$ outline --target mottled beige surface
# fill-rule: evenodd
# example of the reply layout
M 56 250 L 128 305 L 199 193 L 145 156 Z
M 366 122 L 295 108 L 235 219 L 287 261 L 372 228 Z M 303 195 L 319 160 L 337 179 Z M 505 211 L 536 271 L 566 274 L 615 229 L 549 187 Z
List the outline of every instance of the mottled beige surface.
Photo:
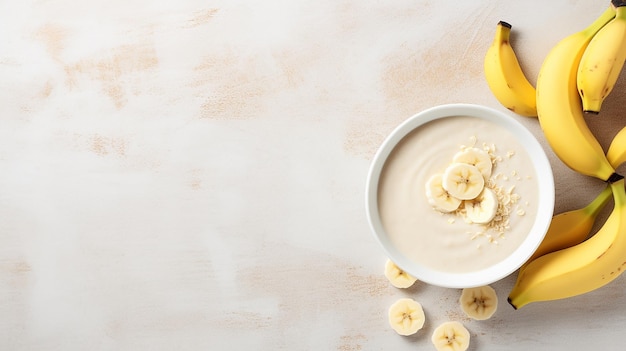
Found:
M 609 1 L 353 1 L 121 1 L 29 0 L 1 2 L 0 7 L 0 350 L 429 350 L 430 334 L 439 323 L 453 319 L 462 321 L 472 334 L 472 350 L 616 349 L 622 343 L 613 330 L 626 322 L 626 281 L 621 278 L 601 290 L 576 298 L 514 310 L 503 302 L 513 282 L 513 275 L 495 284 L 502 306 L 491 320 L 479 322 L 464 318 L 457 303 L 460 291 L 419 284 L 403 292 L 390 286 L 382 273 L 385 259 L 365 220 L 364 191 L 367 168 L 379 144 L 395 126 L 418 111 L 438 104 L 460 102 L 483 104 L 509 113 L 492 97 L 482 76 L 482 58 L 499 19 L 513 23 L 513 42 L 533 83 L 545 53 L 562 37 L 583 27 L 603 11 Z M 583 206 L 602 188 L 602 183 L 570 172 L 546 147 L 556 175 L 556 213 Z M 412 337 L 397 336 L 386 323 L 387 306 L 405 295 L 422 302 L 427 320 L 424 329 Z M 626 79 L 621 78 L 602 114 L 589 121 L 605 148 L 624 122 Z M 516 117 L 547 146 L 536 119 Z

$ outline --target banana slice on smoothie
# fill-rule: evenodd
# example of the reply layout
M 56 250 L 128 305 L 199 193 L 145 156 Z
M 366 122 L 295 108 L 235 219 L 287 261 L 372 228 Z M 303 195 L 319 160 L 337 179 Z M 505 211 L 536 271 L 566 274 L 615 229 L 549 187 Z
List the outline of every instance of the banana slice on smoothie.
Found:
M 485 320 L 490 318 L 495 312 L 497 310 L 498 302 L 497 294 L 493 288 L 489 286 L 480 286 L 482 287 L 468 288 L 463 289 L 459 301 L 462 309 L 468 317 L 478 320 Z
M 486 187 L 485 187 L 479 195 L 474 199 L 464 201 L 464 207 L 466 211 L 466 216 L 471 222 L 481 224 L 489 223 L 495 216 L 498 208 L 498 200 L 496 195 L 493 191 Z
M 444 212 L 453 212 L 460 206 L 461 200 L 451 195 L 443 187 L 442 183 L 443 179 L 443 175 L 438 173 L 430 177 L 425 184 L 426 194 L 429 204 L 439 211 Z
M 460 151 L 453 156 L 453 162 L 458 163 L 464 163 L 472 165 L 479 169 L 484 178 L 488 180 L 491 175 L 492 171 L 492 160 L 489 154 L 485 151 L 475 147 L 471 147 Z
M 470 342 L 470 333 L 464 326 L 464 325 L 457 321 L 448 321 L 450 322 L 445 322 L 438 326 L 434 331 L 431 338 L 432 343 L 438 351 L 464 351 L 468 349 Z
M 389 281 L 394 287 L 399 288 L 407 288 L 411 286 L 415 283 L 417 279 L 413 277 L 399 267 L 393 262 L 389 259 L 387 259 L 385 266 L 384 274 Z
M 485 184 L 485 180 L 480 170 L 475 166 L 465 163 L 453 163 L 445 169 L 442 178 L 442 186 L 451 196 L 463 200 L 468 200 L 476 198 L 480 194 L 483 189 Z
M 421 304 L 414 300 L 409 298 L 403 298 L 398 300 L 390 307 L 388 312 L 389 322 L 392 328 L 400 335 L 406 336 L 414 334 L 423 327 L 425 320 L 425 315 Z

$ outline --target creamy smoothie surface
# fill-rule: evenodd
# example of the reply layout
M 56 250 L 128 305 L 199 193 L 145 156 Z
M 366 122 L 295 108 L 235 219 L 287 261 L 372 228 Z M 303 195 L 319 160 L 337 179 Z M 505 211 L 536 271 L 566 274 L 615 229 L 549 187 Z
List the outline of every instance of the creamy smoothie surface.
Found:
M 383 167 L 378 186 L 378 206 L 383 226 L 390 239 L 400 252 L 413 261 L 440 271 L 456 273 L 478 271 L 504 259 L 517 249 L 532 228 L 537 213 L 538 201 L 538 185 L 534 168 L 530 157 L 511 132 L 496 123 L 475 117 L 455 116 L 440 119 L 424 124 L 405 136 L 392 151 Z M 482 157 L 483 163 L 471 161 Z M 445 189 L 437 188 L 443 180 Z M 491 164 L 486 166 L 485 157 Z

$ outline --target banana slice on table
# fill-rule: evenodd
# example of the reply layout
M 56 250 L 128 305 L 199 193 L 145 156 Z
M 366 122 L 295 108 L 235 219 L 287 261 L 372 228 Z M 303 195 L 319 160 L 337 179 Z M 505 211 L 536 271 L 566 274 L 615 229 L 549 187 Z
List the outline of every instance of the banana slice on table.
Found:
M 396 301 L 389 309 L 388 313 L 390 326 L 399 334 L 406 336 L 414 334 L 423 327 L 425 320 L 425 315 L 422 306 L 415 300 L 408 298 L 403 298 Z
M 461 296 L 459 300 L 462 309 L 467 316 L 476 320 L 485 320 L 491 317 L 495 312 L 497 310 L 498 302 L 497 294 L 493 288 L 489 286 L 481 286 L 483 287 L 467 288 L 463 289 Z
M 464 201 L 464 206 L 467 218 L 474 223 L 483 224 L 488 223 L 495 217 L 498 207 L 498 200 L 496 194 L 490 189 L 485 187 L 481 193 L 474 199 Z
M 458 152 L 453 157 L 453 162 L 458 163 L 464 163 L 472 165 L 478 168 L 486 181 L 491 175 L 493 166 L 491 156 L 485 151 L 479 148 L 471 147 Z
M 417 279 L 413 277 L 399 267 L 393 262 L 389 259 L 387 259 L 384 273 L 387 278 L 394 287 L 399 288 L 407 288 L 411 286 L 415 283 Z
M 442 186 L 452 196 L 462 200 L 468 200 L 476 198 L 484 188 L 485 180 L 480 170 L 475 166 L 464 163 L 453 163 L 447 167 L 442 176 Z
M 435 174 L 428 179 L 425 185 L 426 189 L 426 194 L 429 204 L 439 211 L 444 212 L 451 212 L 457 210 L 461 203 L 461 200 L 451 195 L 443 188 L 442 181 L 443 177 L 442 174 Z
M 445 322 L 437 327 L 434 331 L 431 338 L 432 343 L 438 351 L 464 351 L 468 349 L 470 342 L 470 335 L 468 330 L 458 321 L 448 321 L 450 322 Z

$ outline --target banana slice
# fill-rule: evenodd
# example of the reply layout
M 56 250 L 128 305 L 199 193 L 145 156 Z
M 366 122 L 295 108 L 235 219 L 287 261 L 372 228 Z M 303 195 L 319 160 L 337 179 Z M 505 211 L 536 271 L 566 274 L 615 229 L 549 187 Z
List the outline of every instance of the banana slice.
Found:
M 498 301 L 497 295 L 494 289 L 489 286 L 484 286 L 480 287 L 463 289 L 460 299 L 460 304 L 462 309 L 468 317 L 478 320 L 485 320 L 491 317 L 497 309 Z
M 396 301 L 389 309 L 388 315 L 389 317 L 389 322 L 391 326 L 398 334 L 406 336 L 414 334 L 423 327 L 425 320 L 425 315 L 422 306 L 415 300 L 408 298 L 403 298 Z
M 492 161 L 490 156 L 487 152 L 483 150 L 478 148 L 472 147 L 473 148 L 468 148 L 458 152 L 458 153 L 453 156 L 453 162 L 460 163 L 464 163 L 472 165 L 478 168 L 486 181 L 491 176 L 492 170 Z
M 470 341 L 470 336 L 469 332 L 460 322 L 454 321 L 448 321 L 450 322 L 445 322 L 437 327 L 434 331 L 431 338 L 432 343 L 438 351 L 464 351 L 468 349 Z
M 461 204 L 461 200 L 457 198 L 450 195 L 443 187 L 442 182 L 443 178 L 442 174 L 435 174 L 429 178 L 425 185 L 426 189 L 426 194 L 429 204 L 439 211 L 444 212 L 451 212 L 456 210 Z
M 417 279 L 413 277 L 404 271 L 400 268 L 394 263 L 389 259 L 386 261 L 384 274 L 393 286 L 397 288 L 407 288 L 411 286 L 415 283 Z
M 442 176 L 442 186 L 452 196 L 462 200 L 468 200 L 476 198 L 481 192 L 483 190 L 485 181 L 483 175 L 477 167 L 466 163 L 453 163 L 447 167 Z
M 474 223 L 482 224 L 488 223 L 495 217 L 498 207 L 498 200 L 496 195 L 493 191 L 486 187 L 485 187 L 479 195 L 474 199 L 464 201 L 464 207 L 466 211 L 466 217 Z

